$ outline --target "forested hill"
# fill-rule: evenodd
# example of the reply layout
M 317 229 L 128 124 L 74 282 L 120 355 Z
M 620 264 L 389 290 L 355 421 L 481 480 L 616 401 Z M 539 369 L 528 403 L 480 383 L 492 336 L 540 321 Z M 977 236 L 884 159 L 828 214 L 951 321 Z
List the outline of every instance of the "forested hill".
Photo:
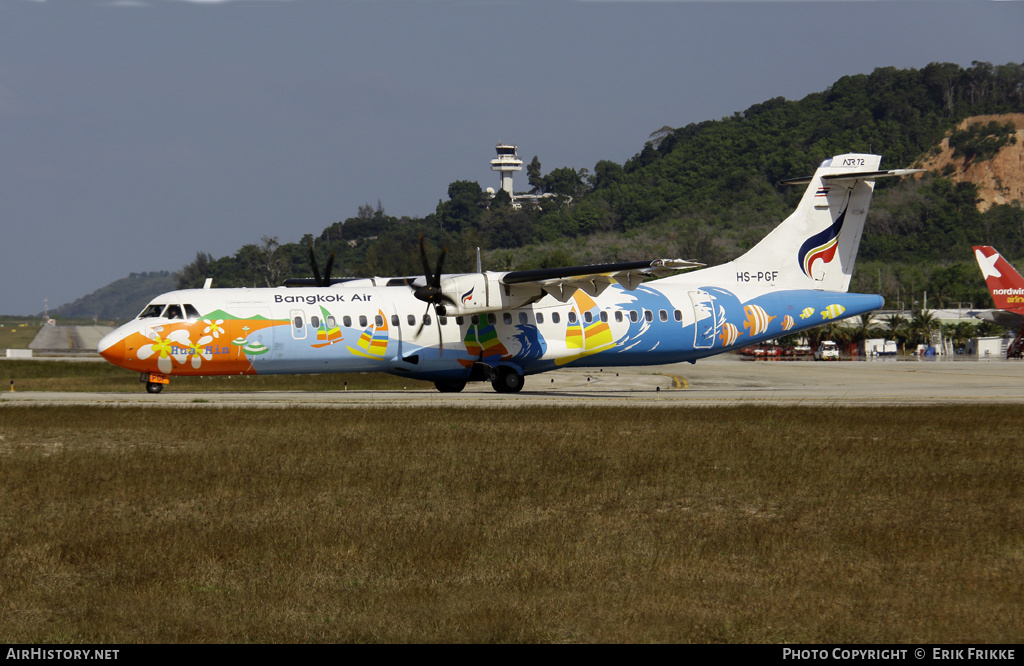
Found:
M 712 264 L 730 259 L 752 245 L 793 208 L 801 192 L 777 185 L 783 178 L 810 175 L 823 159 L 844 152 L 871 152 L 883 155 L 883 168 L 907 167 L 933 157 L 944 139 L 960 146 L 960 166 L 982 163 L 1017 141 L 1020 128 L 1013 120 L 972 124 L 968 119 L 985 113 L 994 118 L 1024 112 L 1024 65 L 977 63 L 966 69 L 954 64 L 934 63 L 920 70 L 887 68 L 841 78 L 827 89 L 796 101 L 774 98 L 723 119 L 658 130 L 636 155 L 622 164 L 604 160 L 589 168 L 558 167 L 545 174 L 537 156 L 525 171 L 532 191 L 551 193 L 542 208 L 512 209 L 506 194 L 490 199 L 478 182 L 455 180 L 433 214 L 418 219 L 388 217 L 382 205 L 360 207 L 357 215 L 288 244 L 269 237 L 243 247 L 233 256 L 216 259 L 200 251 L 177 275 L 181 287 L 199 286 L 209 276 L 217 287 L 277 285 L 284 277 L 309 275 L 308 244 L 313 242 L 322 263 L 331 251 L 336 254 L 334 275 L 404 275 L 422 272 L 416 240 L 423 232 L 433 248 L 450 247 L 446 271 L 472 271 L 476 246 L 483 248 L 485 268 L 494 270 L 676 256 Z M 948 165 L 925 178 L 879 183 L 852 287 L 894 297 L 927 290 L 932 307 L 962 300 L 982 305 L 988 294 L 972 265 L 971 244 L 993 244 L 1012 260 L 1024 257 L 1024 214 L 1019 201 L 994 205 L 981 212 L 977 207 L 978 191 L 973 183 L 955 179 Z
M 51 316 L 61 319 L 80 319 L 95 318 L 105 321 L 124 321 L 137 315 L 154 295 L 174 289 L 177 279 L 168 271 L 155 272 L 133 273 L 71 303 L 63 305 L 51 311 Z

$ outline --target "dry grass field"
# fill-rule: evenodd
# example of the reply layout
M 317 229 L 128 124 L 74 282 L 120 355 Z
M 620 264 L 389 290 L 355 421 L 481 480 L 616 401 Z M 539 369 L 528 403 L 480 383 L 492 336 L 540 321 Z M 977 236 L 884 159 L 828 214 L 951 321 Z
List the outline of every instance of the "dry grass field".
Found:
M 107 363 L 63 360 L 16 360 L 0 359 L 0 389 L 8 390 L 12 382 L 18 391 L 55 391 L 142 392 L 145 386 L 139 380 L 139 374 Z M 391 390 L 433 388 L 433 384 L 412 379 L 379 373 L 337 373 L 316 375 L 210 376 L 175 376 L 166 388 L 166 392 L 213 391 L 330 391 L 343 390 L 346 386 L 352 390 Z
M 0 641 L 7 643 L 304 642 L 585 642 L 1018 643 L 1024 640 L 1024 407 L 952 408 L 518 409 L 280 410 L 25 407 L 0 406 Z
M 35 337 L 39 330 L 39 325 L 37 320 L 30 324 L 26 322 L 20 321 L 13 319 L 7 318 L 0 321 L 0 349 L 5 349 L 9 348 L 22 349 L 27 348 Z

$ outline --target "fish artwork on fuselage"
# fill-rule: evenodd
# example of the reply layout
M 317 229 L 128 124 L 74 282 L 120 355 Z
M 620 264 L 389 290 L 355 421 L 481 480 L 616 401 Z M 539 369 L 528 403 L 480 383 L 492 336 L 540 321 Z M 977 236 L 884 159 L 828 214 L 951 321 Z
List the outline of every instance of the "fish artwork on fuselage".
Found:
M 444 252 L 432 273 L 423 239 L 420 245 L 424 276 L 332 280 L 320 274 L 313 259 L 314 278 L 290 279 L 281 287 L 265 289 L 185 289 L 157 296 L 137 318 L 102 339 L 98 351 L 110 362 L 142 373 L 149 390 L 157 393 L 172 375 L 270 374 L 380 371 L 434 382 L 440 391 L 459 391 L 470 381 L 489 380 L 498 392 L 520 391 L 526 376 L 566 366 L 634 366 L 695 360 L 879 308 L 883 300 L 878 295 L 847 293 L 875 179 L 914 173 L 909 169 L 880 171 L 878 155 L 846 154 L 824 161 L 812 177 L 786 182 L 808 185 L 795 211 L 753 248 L 727 264 L 692 271 L 702 265 L 674 259 L 504 272 L 442 274 Z

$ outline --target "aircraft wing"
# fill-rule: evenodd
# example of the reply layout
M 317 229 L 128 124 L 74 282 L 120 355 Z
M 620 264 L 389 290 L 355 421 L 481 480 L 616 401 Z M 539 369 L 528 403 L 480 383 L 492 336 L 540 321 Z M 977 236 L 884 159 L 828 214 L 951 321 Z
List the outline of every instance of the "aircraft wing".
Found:
M 1007 329 L 1014 330 L 1019 330 L 1024 323 L 1024 315 L 1018 312 L 1005 310 L 994 309 L 986 310 L 972 311 L 970 314 L 981 320 L 990 322 Z
M 552 293 L 562 294 L 580 289 L 591 295 L 601 291 L 610 284 L 617 283 L 629 290 L 634 290 L 647 277 L 663 277 L 678 271 L 703 266 L 703 264 L 679 259 L 658 259 L 654 260 L 608 264 L 514 271 L 504 274 L 499 281 L 504 285 L 531 285 Z
M 445 274 L 437 276 L 376 277 L 349 280 L 345 287 L 401 287 L 409 289 L 419 299 L 434 304 L 438 312 L 444 311 L 453 316 L 489 313 L 528 305 L 548 294 L 564 302 L 579 289 L 591 296 L 596 296 L 613 284 L 619 284 L 632 292 L 645 278 L 667 276 L 677 271 L 703 266 L 699 263 L 678 259 L 658 259 L 642 261 L 504 272 Z M 317 286 L 309 279 L 286 279 L 285 286 Z M 332 278 L 329 285 L 337 286 L 345 280 Z

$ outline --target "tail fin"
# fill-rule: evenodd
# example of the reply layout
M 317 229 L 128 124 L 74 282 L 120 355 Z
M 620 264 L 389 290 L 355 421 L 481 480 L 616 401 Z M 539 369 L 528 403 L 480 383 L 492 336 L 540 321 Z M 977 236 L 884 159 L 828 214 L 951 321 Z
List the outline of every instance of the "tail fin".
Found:
M 731 283 L 734 275 L 738 285 L 760 286 L 767 289 L 812 289 L 847 292 L 874 186 L 874 180 L 880 177 L 907 175 L 919 171 L 907 169 L 878 171 L 882 156 L 866 154 L 843 154 L 824 161 L 812 177 L 789 180 L 783 183 L 793 185 L 806 184 L 807 188 L 796 210 L 753 248 L 730 263 L 707 270 L 723 273 L 708 275 Z
M 992 246 L 974 246 L 974 250 L 976 259 L 982 272 L 995 304 L 996 308 L 1024 314 L 1024 279 Z

